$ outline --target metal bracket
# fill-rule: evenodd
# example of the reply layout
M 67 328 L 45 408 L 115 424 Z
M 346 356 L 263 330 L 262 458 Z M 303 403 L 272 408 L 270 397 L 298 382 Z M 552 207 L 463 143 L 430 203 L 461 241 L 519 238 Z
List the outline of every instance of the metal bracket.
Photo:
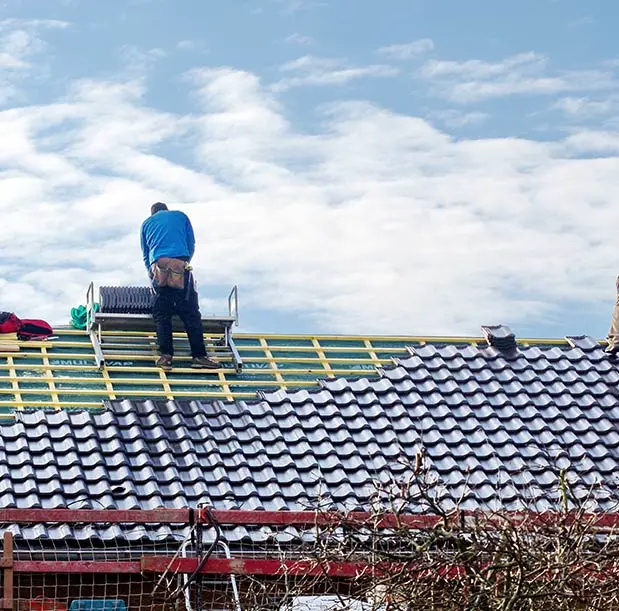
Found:
M 95 313 L 94 304 L 95 306 L 94 295 L 94 283 L 91 281 L 86 294 L 86 305 L 87 315 L 86 326 L 94 351 L 96 363 L 100 370 L 105 366 L 105 360 L 101 345 L 101 331 L 100 324 L 96 330 L 94 321 Z
M 237 373 L 241 372 L 243 364 L 240 354 L 234 342 L 232 335 L 231 327 L 226 327 L 224 334 L 224 338 L 225 344 L 230 350 L 235 369 Z M 239 324 L 238 286 L 234 285 L 228 297 L 228 309 L 230 317 L 234 318 L 236 327 L 240 325 Z
M 87 313 L 86 322 L 86 328 L 89 332 L 91 330 L 94 322 L 94 284 L 95 283 L 91 282 L 87 290 L 86 297 L 86 315 Z
M 89 333 L 95 356 L 96 363 L 99 369 L 103 369 L 105 365 L 105 358 L 102 349 L 100 340 L 99 335 L 93 328 Z
M 4 534 L 3 543 L 2 568 L 3 568 L 3 587 L 2 608 L 12 610 L 15 602 L 14 593 L 14 557 L 13 552 L 14 548 L 13 533 L 7 530 Z
M 224 337 L 226 345 L 229 348 L 234 366 L 237 373 L 241 373 L 243 365 L 242 359 L 233 339 L 231 329 L 230 327 L 226 327 L 224 334 Z
M 236 326 L 239 326 L 239 318 L 238 295 L 238 287 L 239 286 L 235 285 L 232 290 L 228 298 L 228 306 L 229 316 L 234 318 Z

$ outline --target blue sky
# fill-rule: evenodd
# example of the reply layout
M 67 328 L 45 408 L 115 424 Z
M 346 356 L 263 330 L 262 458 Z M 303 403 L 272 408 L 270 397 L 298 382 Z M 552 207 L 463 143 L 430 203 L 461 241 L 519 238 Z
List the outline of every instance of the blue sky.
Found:
M 508 323 L 519 336 L 560 336 L 579 333 L 606 336 L 619 265 L 617 196 L 619 192 L 619 50 L 613 28 L 619 8 L 602 1 L 528 0 L 517 2 L 438 0 L 4 0 L 0 5 L 0 203 L 5 225 L 0 232 L 0 308 L 64 323 L 70 307 L 82 302 L 87 283 L 139 284 L 145 282 L 138 246 L 139 226 L 153 200 L 163 200 L 191 215 L 199 240 L 196 264 L 204 312 L 222 311 L 229 286 L 239 283 L 244 330 L 271 332 L 318 332 L 414 334 L 470 334 L 486 324 Z

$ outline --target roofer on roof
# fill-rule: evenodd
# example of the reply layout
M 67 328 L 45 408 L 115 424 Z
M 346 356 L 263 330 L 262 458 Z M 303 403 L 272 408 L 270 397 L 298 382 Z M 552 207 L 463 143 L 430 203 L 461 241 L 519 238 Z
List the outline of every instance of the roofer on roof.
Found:
M 619 275 L 616 281 L 617 295 L 616 302 L 613 311 L 610 329 L 608 335 L 608 342 L 606 350 L 609 354 L 616 354 L 619 350 Z
M 190 219 L 181 211 L 170 211 L 165 203 L 157 202 L 151 208 L 151 216 L 144 221 L 141 228 L 141 244 L 144 262 L 149 274 L 155 294 L 152 313 L 156 324 L 157 338 L 160 355 L 156 365 L 165 370 L 171 370 L 174 352 L 172 329 L 172 317 L 175 313 L 181 318 L 189 339 L 193 368 L 219 368 L 220 364 L 206 356 L 198 297 L 190 265 L 195 249 L 195 238 Z

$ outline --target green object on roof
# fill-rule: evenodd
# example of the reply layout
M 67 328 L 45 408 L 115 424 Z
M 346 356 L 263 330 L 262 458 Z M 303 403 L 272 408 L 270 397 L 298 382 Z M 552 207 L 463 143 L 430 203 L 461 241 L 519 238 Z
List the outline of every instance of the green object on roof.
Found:
M 77 329 L 81 330 L 85 330 L 87 325 L 87 309 L 85 305 L 81 305 L 71 309 L 71 326 Z M 95 312 L 99 311 L 99 304 L 95 302 L 94 307 Z

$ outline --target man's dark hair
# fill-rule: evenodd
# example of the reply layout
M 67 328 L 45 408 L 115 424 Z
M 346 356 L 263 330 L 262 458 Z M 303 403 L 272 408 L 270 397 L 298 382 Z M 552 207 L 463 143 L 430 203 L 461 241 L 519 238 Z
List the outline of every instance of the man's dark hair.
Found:
M 168 210 L 168 208 L 166 204 L 161 202 L 157 202 L 151 206 L 151 215 L 153 215 L 160 211 L 164 210 Z

